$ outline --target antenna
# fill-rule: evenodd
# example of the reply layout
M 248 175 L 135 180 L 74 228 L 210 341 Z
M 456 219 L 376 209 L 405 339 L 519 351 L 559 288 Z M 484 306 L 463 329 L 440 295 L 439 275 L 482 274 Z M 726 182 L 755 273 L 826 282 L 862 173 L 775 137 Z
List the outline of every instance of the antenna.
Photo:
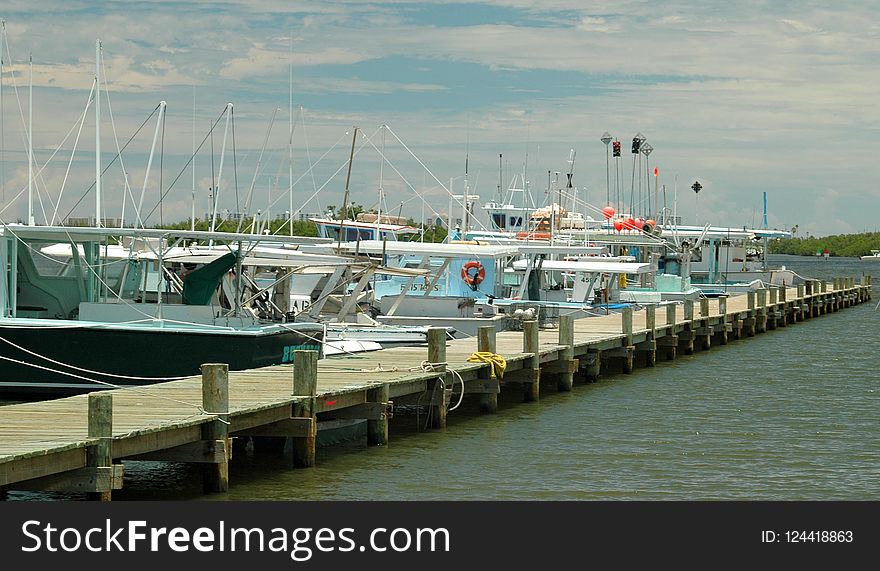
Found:
M 293 192 L 293 155 L 292 150 L 293 128 L 293 69 L 292 62 L 293 50 L 292 29 L 289 34 L 289 52 L 288 56 L 289 62 L 289 126 L 288 149 L 288 164 L 289 186 L 289 233 L 292 237 L 294 233 L 293 216 L 294 212 L 293 203 L 294 199 Z
M 569 166 L 569 171 L 567 174 L 567 187 L 570 195 L 573 188 L 572 179 L 576 153 L 575 149 L 570 149 L 570 156 L 568 160 Z M 573 202 L 573 211 L 576 206 Z M 560 208 L 562 205 L 560 203 Z
M 763 193 L 763 225 L 764 229 L 768 229 L 767 206 L 767 194 L 765 190 Z
M 35 221 L 33 211 L 33 136 L 32 125 L 33 97 L 32 64 L 32 53 L 29 57 L 29 106 L 28 129 L 28 226 L 35 226 Z
M 376 237 L 378 240 L 381 236 L 380 228 L 382 211 L 382 206 L 384 191 L 384 165 L 386 157 L 385 151 L 387 130 L 385 125 L 381 126 L 382 132 L 382 146 L 380 162 L 378 192 L 378 200 L 376 222 Z
M 192 125 L 192 146 L 193 150 L 192 167 L 192 184 L 191 207 L 191 230 L 195 231 L 195 217 L 196 183 L 196 101 L 196 88 L 194 83 L 192 87 L 193 102 Z
M 503 170 L 502 161 L 503 155 L 499 152 L 499 178 L 498 191 L 499 203 L 503 204 L 504 199 L 503 198 L 502 190 L 503 180 Z

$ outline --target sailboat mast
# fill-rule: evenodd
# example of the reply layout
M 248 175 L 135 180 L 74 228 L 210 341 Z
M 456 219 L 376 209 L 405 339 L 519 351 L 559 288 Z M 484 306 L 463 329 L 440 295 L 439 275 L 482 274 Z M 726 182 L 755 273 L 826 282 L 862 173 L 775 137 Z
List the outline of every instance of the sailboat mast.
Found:
M 35 221 L 33 211 L 33 133 L 32 128 L 33 116 L 32 112 L 33 108 L 32 55 L 29 55 L 29 103 L 28 126 L 28 225 L 35 226 Z
M 349 200 L 349 191 L 350 177 L 352 169 L 353 158 L 357 136 L 358 128 L 355 126 L 353 130 L 353 136 L 347 173 L 345 185 L 342 209 L 339 217 L 340 223 L 337 248 L 341 250 L 341 243 L 344 231 L 344 222 Z
M 214 203 L 212 207 L 212 215 L 210 231 L 214 233 L 217 222 L 217 207 L 219 200 L 219 191 L 222 180 L 223 169 L 229 125 L 233 107 L 233 105 L 230 101 L 226 106 L 225 110 L 226 118 L 221 153 L 219 168 L 218 178 L 214 187 L 213 194 Z M 213 159 L 213 150 L 212 152 L 212 161 Z
M 100 101 L 101 85 L 100 66 L 101 68 L 101 43 L 99 39 L 96 42 L 96 85 L 95 114 L 95 170 L 96 182 L 95 184 L 96 194 L 95 227 L 102 227 L 101 214 L 101 138 L 100 134 L 101 114 L 101 105 Z

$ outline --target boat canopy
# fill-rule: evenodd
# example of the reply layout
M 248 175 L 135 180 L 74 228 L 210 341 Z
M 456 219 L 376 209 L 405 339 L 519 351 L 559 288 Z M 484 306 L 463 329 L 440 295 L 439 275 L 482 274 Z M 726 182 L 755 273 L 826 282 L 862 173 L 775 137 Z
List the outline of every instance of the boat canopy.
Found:
M 555 245 L 543 245 L 530 243 L 525 245 L 519 245 L 518 250 L 524 254 L 548 254 L 571 255 L 597 255 L 608 251 L 604 246 Z
M 491 245 L 471 244 L 462 242 L 452 243 L 393 242 L 386 242 L 378 240 L 366 240 L 358 242 L 342 242 L 338 247 L 340 251 L 348 253 L 359 252 L 365 254 L 398 256 L 402 255 L 443 258 L 485 258 L 500 259 L 517 255 L 520 249 L 514 245 Z M 332 251 L 337 250 L 337 244 L 322 244 L 309 247 L 309 251 Z
M 238 257 L 236 252 L 230 252 L 189 273 L 183 279 L 182 301 L 186 305 L 210 305 L 214 293 L 217 289 L 224 275 L 235 266 Z
M 544 260 L 540 262 L 540 269 L 546 271 L 601 273 L 634 274 L 645 274 L 653 272 L 653 266 L 649 263 L 621 262 L 603 261 L 601 257 L 594 260 L 571 261 L 553 260 Z M 530 260 L 517 260 L 511 266 L 516 270 L 527 270 L 530 265 Z

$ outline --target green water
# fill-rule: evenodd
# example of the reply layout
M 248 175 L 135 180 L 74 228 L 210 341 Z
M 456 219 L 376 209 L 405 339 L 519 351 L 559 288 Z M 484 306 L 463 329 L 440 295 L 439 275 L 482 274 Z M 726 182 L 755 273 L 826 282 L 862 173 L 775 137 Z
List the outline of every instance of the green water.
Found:
M 114 493 L 114 499 L 317 500 L 456 500 L 741 499 L 783 500 L 880 499 L 880 439 L 877 426 L 880 389 L 876 348 L 880 313 L 874 310 L 876 301 L 696 354 L 627 375 L 618 374 L 589 385 L 577 385 L 572 393 L 543 392 L 540 403 L 521 404 L 513 395 L 503 395 L 498 415 L 478 415 L 474 401 L 451 413 L 445 432 L 416 433 L 414 417 L 395 417 L 389 446 L 368 448 L 361 442 L 319 450 L 316 469 L 290 470 L 277 453 L 236 454 L 230 469 L 232 486 L 227 495 L 201 496 L 200 473 L 190 465 L 126 463 L 126 489 Z M 817 278 L 872 273 L 866 262 L 850 259 L 821 260 L 778 256 L 774 259 L 803 275 Z M 46 498 L 12 493 L 10 499 Z

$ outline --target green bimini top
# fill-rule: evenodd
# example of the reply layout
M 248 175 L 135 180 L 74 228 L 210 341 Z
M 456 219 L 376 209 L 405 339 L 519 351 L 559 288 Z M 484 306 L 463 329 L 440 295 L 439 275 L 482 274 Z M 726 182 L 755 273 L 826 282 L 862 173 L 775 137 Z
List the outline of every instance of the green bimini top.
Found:
M 183 303 L 187 305 L 209 305 L 214 293 L 217 289 L 223 276 L 237 263 L 237 252 L 230 252 L 222 256 L 185 276 L 183 280 L 183 291 L 182 295 Z

